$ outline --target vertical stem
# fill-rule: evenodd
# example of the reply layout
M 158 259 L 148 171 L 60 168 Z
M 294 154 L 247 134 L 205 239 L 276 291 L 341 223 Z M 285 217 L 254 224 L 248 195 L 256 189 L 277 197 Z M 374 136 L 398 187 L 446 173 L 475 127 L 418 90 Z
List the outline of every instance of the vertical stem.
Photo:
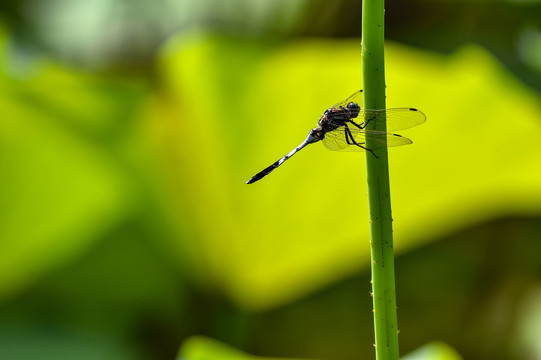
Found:
M 394 264 L 391 207 L 387 148 L 374 151 L 379 158 L 374 157 L 370 152 L 366 152 L 367 160 L 367 173 L 371 239 L 371 263 L 376 359 L 381 360 L 399 360 Z M 366 109 L 385 109 L 384 41 L 384 0 L 362 0 L 362 51 L 363 73 L 364 105 Z M 385 131 L 385 125 L 378 126 L 377 130 Z M 367 147 L 371 148 L 370 139 L 367 139 Z

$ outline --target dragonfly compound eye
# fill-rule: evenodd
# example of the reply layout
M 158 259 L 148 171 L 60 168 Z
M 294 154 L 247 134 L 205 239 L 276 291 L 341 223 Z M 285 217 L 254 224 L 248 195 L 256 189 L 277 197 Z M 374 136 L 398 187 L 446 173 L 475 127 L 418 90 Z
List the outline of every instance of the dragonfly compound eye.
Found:
M 347 104 L 347 108 L 350 112 L 351 117 L 354 118 L 358 116 L 360 111 L 360 107 L 357 103 L 351 102 Z

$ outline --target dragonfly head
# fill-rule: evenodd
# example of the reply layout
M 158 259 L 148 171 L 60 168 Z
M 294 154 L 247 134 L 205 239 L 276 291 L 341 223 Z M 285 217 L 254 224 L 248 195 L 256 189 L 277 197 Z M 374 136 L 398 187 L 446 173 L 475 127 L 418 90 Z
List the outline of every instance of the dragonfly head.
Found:
M 350 101 L 347 105 L 347 108 L 349 111 L 351 118 L 355 118 L 359 115 L 360 111 L 360 107 L 357 103 L 351 102 Z

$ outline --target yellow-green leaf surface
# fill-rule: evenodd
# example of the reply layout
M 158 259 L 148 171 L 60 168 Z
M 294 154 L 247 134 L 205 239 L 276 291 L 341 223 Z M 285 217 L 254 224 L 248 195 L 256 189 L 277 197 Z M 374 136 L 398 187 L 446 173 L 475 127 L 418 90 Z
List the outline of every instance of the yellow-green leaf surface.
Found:
M 200 336 L 195 336 L 185 340 L 179 353 L 178 360 L 264 360 L 266 359 L 271 360 L 271 358 L 253 356 L 215 340 Z M 403 360 L 461 360 L 462 358 L 452 347 L 442 342 L 432 342 L 403 357 Z
M 451 347 L 447 344 L 442 342 L 432 342 L 418 349 L 413 352 L 408 354 L 401 359 L 403 360 L 462 360 L 463 358 Z
M 0 42 L 0 64 L 3 71 L 0 75 L 0 152 L 0 200 L 2 207 L 0 218 L 0 298 L 11 295 L 40 279 L 42 275 L 68 262 L 83 252 L 105 232 L 134 210 L 137 204 L 135 188 L 119 160 L 113 156 L 114 151 L 106 146 L 113 129 L 126 116 L 124 96 L 135 99 L 141 91 L 124 84 L 117 87 L 116 96 L 112 97 L 116 85 L 96 82 L 76 72 L 67 70 L 51 62 L 38 60 L 24 64 L 11 57 L 13 53 L 7 50 L 6 37 L 2 34 Z
M 259 357 L 250 355 L 227 345 L 209 338 L 199 336 L 195 336 L 185 340 L 179 353 L 177 360 L 273 360 L 271 359 L 279 360 L 276 358 Z M 279 358 L 282 360 L 288 360 L 286 359 Z
M 199 279 L 210 287 L 219 287 L 239 304 L 249 309 L 262 309 L 284 303 L 366 267 L 369 257 L 369 239 L 364 154 L 328 152 L 321 144 L 310 145 L 266 178 L 252 185 L 244 184 L 250 177 L 287 153 L 302 141 L 326 108 L 349 95 L 361 86 L 360 51 L 359 40 L 318 39 L 293 41 L 286 44 L 267 44 L 251 40 L 197 35 L 173 38 L 163 50 L 159 73 L 163 83 L 162 90 L 151 99 L 146 126 L 148 135 L 168 177 L 168 199 L 176 204 L 172 208 L 188 238 Z M 386 53 L 387 107 L 414 107 L 426 112 L 427 123 L 400 133 L 413 139 L 414 144 L 389 150 L 395 242 L 399 252 L 476 223 L 502 216 L 539 214 L 541 210 L 541 174 L 539 160 L 541 153 L 541 114 L 538 97 L 511 75 L 495 58 L 478 46 L 466 46 L 449 57 L 388 43 Z

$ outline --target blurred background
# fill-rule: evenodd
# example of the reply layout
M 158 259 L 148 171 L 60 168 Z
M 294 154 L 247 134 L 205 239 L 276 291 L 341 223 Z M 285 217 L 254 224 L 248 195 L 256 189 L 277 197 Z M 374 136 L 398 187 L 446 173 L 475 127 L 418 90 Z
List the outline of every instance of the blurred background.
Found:
M 269 358 L 374 359 L 369 266 L 369 237 L 364 153 L 332 153 L 319 144 L 308 147 L 264 180 L 249 186 L 244 182 L 300 143 L 325 109 L 362 87 L 360 37 L 361 1 L 286 0 L 2 0 L 0 14 L 0 359 L 174 359 L 205 359 L 240 358 L 246 353 Z M 405 133 L 415 144 L 390 150 L 398 313 L 402 355 L 431 344 L 449 349 L 449 359 L 541 359 L 541 1 L 532 0 L 386 1 L 386 74 L 388 107 L 416 107 L 426 112 L 428 122 Z

